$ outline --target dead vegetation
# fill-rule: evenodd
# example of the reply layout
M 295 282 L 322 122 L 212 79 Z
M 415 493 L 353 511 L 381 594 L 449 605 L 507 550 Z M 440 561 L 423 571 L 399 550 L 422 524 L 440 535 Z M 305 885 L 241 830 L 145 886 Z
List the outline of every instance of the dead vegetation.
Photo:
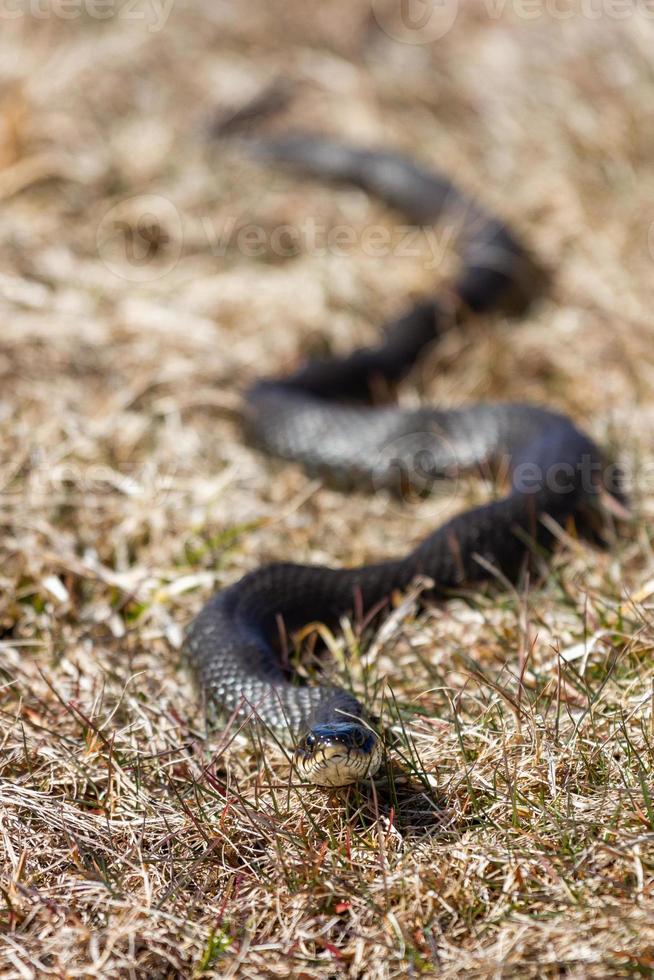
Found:
M 654 22 L 642 5 L 617 18 L 610 3 L 563 17 L 545 3 L 538 17 L 474 2 L 431 44 L 393 41 L 393 4 L 187 0 L 168 8 L 115 6 L 103 20 L 85 3 L 73 19 L 25 5 L 2 19 L 0 38 L 0 295 L 4 323 L 0 340 L 2 721 L 0 812 L 3 977 L 336 976 L 648 977 L 654 968 L 653 627 L 654 557 L 652 552 L 654 375 L 651 338 Z M 337 667 L 359 691 L 385 683 L 392 766 L 377 786 L 331 795 L 291 784 L 285 754 L 243 733 L 204 735 L 203 719 L 180 656 L 181 631 L 211 591 L 268 558 L 353 563 L 404 549 L 452 511 L 483 497 L 487 488 L 463 482 L 454 494 L 400 507 L 383 495 L 343 497 L 290 467 L 263 458 L 245 444 L 238 418 L 239 390 L 251 377 L 292 365 L 303 350 L 348 348 L 373 338 L 383 317 L 432 287 L 444 268 L 424 238 L 416 254 L 370 254 L 360 236 L 372 226 L 394 230 L 395 217 L 357 191 L 306 183 L 244 163 L 235 148 L 205 139 L 212 125 L 281 81 L 294 93 L 278 125 L 301 125 L 399 147 L 444 168 L 515 224 L 556 274 L 552 295 L 522 322 L 485 321 L 452 333 L 405 388 L 402 397 L 454 404 L 482 397 L 531 399 L 564 409 L 619 455 L 631 475 L 633 520 L 608 553 L 570 539 L 543 579 L 519 593 L 473 595 L 422 611 L 410 600 L 376 638 L 347 629 L 334 643 Z M 304 230 L 286 256 L 272 237 L 281 225 Z M 355 229 L 355 241 L 344 248 L 325 238 L 337 225 Z M 263 228 L 263 249 L 253 255 L 238 229 Z

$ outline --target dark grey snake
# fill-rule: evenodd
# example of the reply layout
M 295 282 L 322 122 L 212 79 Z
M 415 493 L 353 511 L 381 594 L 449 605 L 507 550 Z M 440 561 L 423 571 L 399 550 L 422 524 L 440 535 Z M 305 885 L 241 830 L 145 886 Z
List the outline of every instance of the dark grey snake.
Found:
M 450 319 L 527 305 L 539 275 L 530 257 L 505 224 L 463 195 L 443 176 L 426 171 L 397 154 L 358 149 L 305 135 L 255 143 L 257 157 L 293 165 L 310 174 L 356 183 L 423 225 L 446 217 L 458 223 L 461 261 L 458 277 L 439 298 L 416 306 L 388 327 L 379 346 L 357 350 L 341 360 L 312 361 L 291 376 L 261 380 L 247 391 L 245 402 L 249 430 L 264 450 L 332 476 L 354 478 L 393 487 L 399 476 L 422 489 L 440 475 L 501 462 L 509 485 L 506 496 L 458 515 L 432 533 L 405 557 L 347 569 L 279 562 L 259 567 L 211 598 L 188 629 L 187 648 L 206 698 L 227 712 L 254 713 L 269 726 L 295 734 L 295 761 L 302 776 L 321 785 L 344 785 L 375 772 L 381 760 L 380 740 L 361 703 L 338 686 L 298 684 L 284 668 L 280 654 L 280 622 L 289 633 L 314 620 L 333 625 L 355 607 L 369 611 L 421 574 L 434 582 L 433 594 L 500 575 L 515 581 L 531 554 L 553 544 L 553 523 L 561 525 L 597 502 L 602 487 L 600 454 L 596 445 L 563 415 L 526 404 L 481 404 L 458 410 L 423 408 L 413 411 L 371 405 L 373 391 L 401 380 Z

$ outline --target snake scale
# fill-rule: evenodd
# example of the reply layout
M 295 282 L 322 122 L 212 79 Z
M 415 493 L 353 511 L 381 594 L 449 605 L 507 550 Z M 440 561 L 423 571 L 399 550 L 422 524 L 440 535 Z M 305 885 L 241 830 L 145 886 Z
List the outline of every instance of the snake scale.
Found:
M 394 590 L 405 590 L 419 574 L 434 582 L 433 595 L 499 575 L 514 581 L 533 552 L 552 547 L 553 523 L 561 525 L 598 501 L 601 461 L 599 448 L 564 415 L 529 404 L 480 404 L 454 410 L 425 407 L 414 411 L 372 403 L 381 383 L 388 388 L 402 379 L 452 319 L 526 307 L 538 287 L 539 269 L 507 225 L 456 188 L 446 176 L 426 170 L 399 154 L 354 147 L 306 134 L 252 142 L 250 149 L 261 162 L 289 165 L 315 177 L 350 182 L 379 197 L 420 226 L 448 219 L 458 226 L 459 272 L 437 298 L 415 305 L 387 327 L 379 344 L 336 359 L 312 360 L 290 376 L 260 379 L 244 395 L 248 431 L 265 451 L 333 477 L 393 487 L 399 476 L 423 489 L 430 481 L 462 470 L 503 464 L 507 483 L 506 495 L 454 517 L 401 557 L 359 567 L 337 568 L 281 562 L 258 567 L 212 597 L 187 629 L 186 647 L 206 699 L 227 712 L 254 713 L 267 725 L 295 736 L 295 764 L 303 777 L 320 785 L 340 786 L 374 774 L 381 761 L 380 738 L 359 700 L 335 684 L 300 684 L 285 667 L 280 649 L 280 622 L 288 634 L 315 620 L 334 626 L 345 613 L 381 606 Z

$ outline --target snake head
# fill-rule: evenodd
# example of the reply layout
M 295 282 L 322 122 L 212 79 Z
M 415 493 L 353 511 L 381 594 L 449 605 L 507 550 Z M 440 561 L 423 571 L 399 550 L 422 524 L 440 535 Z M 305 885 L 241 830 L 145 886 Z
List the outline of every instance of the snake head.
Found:
M 304 736 L 296 747 L 294 761 L 301 775 L 309 781 L 321 786 L 344 786 L 375 774 L 381 764 L 382 752 L 379 736 L 362 722 L 343 722 L 316 725 Z

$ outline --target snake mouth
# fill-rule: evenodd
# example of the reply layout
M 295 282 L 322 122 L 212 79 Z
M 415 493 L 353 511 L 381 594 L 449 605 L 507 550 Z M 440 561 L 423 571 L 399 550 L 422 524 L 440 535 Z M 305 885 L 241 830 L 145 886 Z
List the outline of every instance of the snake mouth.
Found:
M 381 765 L 382 751 L 378 736 L 370 729 L 361 723 L 338 722 L 314 727 L 302 740 L 296 748 L 294 761 L 303 778 L 317 785 L 335 787 L 344 786 L 374 775 Z

